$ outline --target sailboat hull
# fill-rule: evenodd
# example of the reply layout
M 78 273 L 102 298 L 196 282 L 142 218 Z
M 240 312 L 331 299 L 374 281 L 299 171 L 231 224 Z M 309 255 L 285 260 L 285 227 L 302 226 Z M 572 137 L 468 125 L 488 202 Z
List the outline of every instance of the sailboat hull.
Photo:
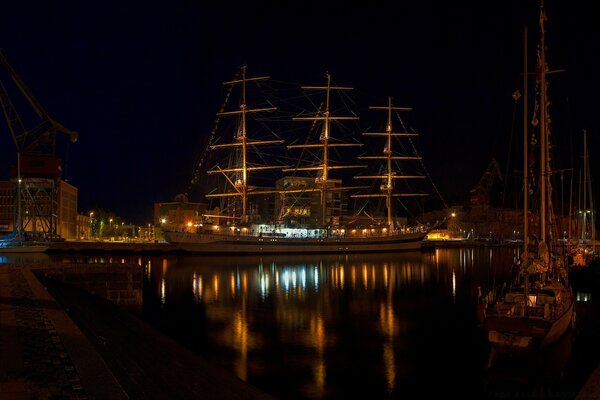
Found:
M 48 250 L 50 246 L 42 245 L 25 245 L 21 246 L 12 246 L 0 247 L 0 253 L 12 254 L 13 253 L 42 253 Z
M 380 237 L 356 238 L 333 237 L 327 238 L 299 238 L 244 236 L 205 234 L 194 234 L 183 232 L 165 232 L 166 241 L 177 246 L 181 250 L 193 253 L 212 254 L 245 254 L 268 253 L 272 254 L 293 253 L 328 253 L 400 251 L 419 250 L 427 232 L 418 232 Z
M 562 292 L 563 298 L 559 309 L 550 311 L 549 307 L 540 306 L 530 307 L 526 315 L 514 315 L 519 313 L 514 304 L 506 304 L 503 309 L 503 304 L 497 304 L 490 306 L 487 314 L 483 322 L 483 329 L 487 332 L 489 345 L 497 351 L 522 352 L 528 352 L 543 349 L 563 336 L 572 324 L 574 312 L 574 302 L 568 291 Z

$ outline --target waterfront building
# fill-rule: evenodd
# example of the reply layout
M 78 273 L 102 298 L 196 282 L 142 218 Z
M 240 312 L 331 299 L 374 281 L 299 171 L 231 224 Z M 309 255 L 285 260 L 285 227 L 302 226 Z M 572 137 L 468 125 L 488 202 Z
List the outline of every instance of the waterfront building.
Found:
M 72 240 L 76 239 L 81 231 L 78 227 L 77 215 L 78 199 L 78 188 L 65 181 L 60 178 L 57 182 L 57 222 L 56 233 L 66 240 Z M 15 212 L 16 198 L 15 181 L 0 181 L 0 235 L 7 234 L 13 231 L 13 223 Z M 39 219 L 35 219 L 25 226 L 25 231 L 43 231 L 42 223 Z

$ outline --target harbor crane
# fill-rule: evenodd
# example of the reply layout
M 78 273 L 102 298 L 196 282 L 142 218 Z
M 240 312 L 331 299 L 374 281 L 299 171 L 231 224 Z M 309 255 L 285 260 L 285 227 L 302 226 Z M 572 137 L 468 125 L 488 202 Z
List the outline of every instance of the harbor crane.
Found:
M 492 157 L 486 169 L 480 179 L 476 187 L 470 191 L 471 195 L 470 200 L 471 204 L 478 205 L 489 204 L 490 200 L 490 196 L 495 176 L 497 176 L 499 180 L 503 179 L 498 162 Z
M 35 240 L 50 241 L 57 239 L 58 185 L 62 175 L 61 161 L 56 155 L 56 139 L 58 135 L 65 135 L 73 142 L 77 142 L 78 134 L 64 126 L 49 115 L 8 61 L 3 51 L 0 48 L 0 63 L 33 110 L 37 116 L 26 125 L 17 110 L 6 89 L 7 80 L 3 81 L 0 75 L 0 104 L 17 153 L 16 167 L 11 170 L 16 189 L 13 229 L 14 239 L 21 241 Z

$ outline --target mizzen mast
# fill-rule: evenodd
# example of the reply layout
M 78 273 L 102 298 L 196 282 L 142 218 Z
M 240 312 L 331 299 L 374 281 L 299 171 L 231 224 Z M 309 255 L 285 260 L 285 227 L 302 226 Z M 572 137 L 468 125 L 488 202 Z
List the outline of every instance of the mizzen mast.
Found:
M 247 125 L 247 116 L 251 113 L 268 112 L 275 111 L 277 107 L 257 108 L 248 108 L 246 101 L 246 87 L 248 82 L 266 80 L 270 78 L 269 76 L 257 77 L 248 78 L 246 74 L 247 67 L 244 64 L 241 69 L 241 78 L 223 83 L 223 85 L 241 85 L 241 102 L 238 110 L 221 112 L 216 115 L 221 116 L 237 116 L 241 119 L 238 129 L 234 135 L 234 141 L 230 143 L 219 144 L 210 146 L 210 150 L 225 148 L 238 148 L 241 154 L 239 165 L 232 168 L 223 169 L 218 166 L 214 169 L 207 171 L 207 174 L 222 174 L 234 191 L 223 193 L 206 194 L 206 198 L 223 197 L 241 197 L 242 209 L 240 218 L 243 224 L 248 222 L 248 196 L 254 194 L 264 194 L 264 192 L 256 191 L 249 184 L 249 172 L 272 169 L 280 169 L 280 166 L 249 166 L 248 159 L 248 151 L 249 147 L 262 145 L 279 144 L 285 142 L 282 140 L 253 140 L 248 136 Z
M 383 155 L 358 157 L 361 159 L 377 159 L 386 161 L 386 166 L 385 173 L 380 175 L 369 175 L 355 176 L 355 179 L 382 179 L 383 183 L 380 187 L 382 193 L 366 194 L 355 194 L 350 197 L 358 198 L 385 197 L 386 201 L 387 217 L 387 224 L 390 234 L 393 230 L 392 203 L 392 197 L 405 197 L 428 196 L 424 193 L 393 193 L 395 179 L 412 179 L 425 178 L 425 176 L 419 175 L 398 175 L 393 168 L 393 161 L 398 160 L 420 160 L 422 157 L 414 156 L 402 156 L 394 154 L 392 137 L 409 137 L 418 136 L 418 133 L 400 132 L 393 132 L 392 121 L 393 112 L 406 111 L 411 111 L 413 108 L 399 107 L 393 106 L 391 97 L 388 97 L 388 105 L 384 107 L 382 106 L 370 106 L 369 109 L 387 111 L 387 123 L 385 132 L 364 132 L 363 136 L 377 136 L 386 138 L 386 144 L 383 151 Z

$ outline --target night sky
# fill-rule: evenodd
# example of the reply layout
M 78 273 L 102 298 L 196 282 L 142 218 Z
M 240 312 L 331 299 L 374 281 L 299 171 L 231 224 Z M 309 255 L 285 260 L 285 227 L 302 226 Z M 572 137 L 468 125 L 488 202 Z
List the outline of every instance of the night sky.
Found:
M 337 83 L 354 87 L 356 96 L 372 103 L 393 96 L 397 105 L 414 107 L 413 128 L 420 133 L 419 146 L 430 175 L 450 205 L 464 202 L 494 155 L 504 170 L 512 131 L 514 141 L 521 141 L 520 115 L 513 126 L 515 102 L 510 95 L 521 87 L 523 26 L 529 26 L 531 61 L 537 33 L 538 2 L 521 0 L 487 1 L 369 1 L 360 6 L 325 2 L 247 2 L 246 6 L 224 1 L 99 2 L 25 1 L 3 2 L 0 15 L 0 48 L 51 116 L 79 134 L 79 142 L 69 145 L 62 137 L 58 146 L 66 179 L 79 188 L 79 212 L 98 207 L 113 211 L 129 222 L 150 223 L 153 203 L 169 201 L 187 189 L 197 157 L 224 97 L 223 81 L 231 80 L 240 64 L 247 63 L 250 75 L 269 75 L 277 80 L 312 85 L 323 85 L 325 72 L 329 71 Z M 590 161 L 593 171 L 600 171 L 596 150 L 600 144 L 600 114 L 597 109 L 600 90 L 600 24 L 586 1 L 546 0 L 548 57 L 549 67 L 566 71 L 552 76 L 550 89 L 554 132 L 560 168 L 569 168 L 580 150 L 581 130 L 587 129 L 590 136 Z M 17 158 L 4 119 L 0 124 L 0 179 L 9 179 L 9 165 Z M 0 77 L 12 98 L 21 96 L 1 70 Z

